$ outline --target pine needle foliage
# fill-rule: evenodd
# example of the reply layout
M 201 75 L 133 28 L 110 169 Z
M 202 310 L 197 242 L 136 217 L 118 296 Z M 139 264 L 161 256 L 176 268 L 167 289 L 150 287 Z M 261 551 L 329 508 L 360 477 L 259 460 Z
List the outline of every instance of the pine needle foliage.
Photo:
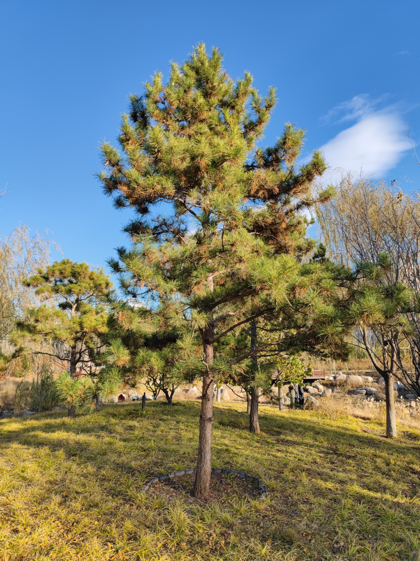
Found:
M 31 348 L 35 342 L 49 342 L 48 351 L 36 350 L 36 354 L 48 354 L 67 364 L 71 375 L 75 375 L 77 366 L 93 361 L 100 346 L 100 338 L 108 331 L 108 305 L 112 284 L 108 276 L 101 270 L 94 270 L 84 263 L 77 263 L 64 259 L 43 269 L 39 269 L 37 273 L 24 281 L 25 286 L 33 288 L 38 299 L 42 302 L 41 306 L 29 308 L 24 318 L 17 323 L 17 328 L 11 337 L 17 348 L 16 354 L 35 352 Z
M 214 48 L 210 55 L 201 43 L 183 65 L 172 64 L 169 79 L 165 84 L 162 73 L 157 73 L 145 86 L 144 96 L 130 96 L 130 112 L 123 116 L 119 141 L 122 153 L 107 143 L 102 146 L 104 170 L 99 176 L 106 194 L 113 196 L 116 207 L 134 207 L 138 217 L 125 228 L 135 244 L 132 249 L 119 248 L 117 260 L 110 262 L 115 271 L 121 273 L 121 284 L 128 294 L 146 298 L 158 318 L 160 330 L 179 330 L 179 361 L 184 363 L 184 369 L 204 378 L 198 467 L 195 494 L 204 498 L 208 492 L 209 477 L 213 384 L 216 374 L 231 369 L 222 352 L 215 353 L 215 345 L 228 333 L 259 315 L 282 304 L 291 284 L 299 273 L 294 255 L 306 253 L 312 244 L 303 238 L 309 222 L 304 211 L 320 200 L 327 200 L 331 194 L 328 189 L 314 199 L 311 193 L 312 182 L 324 172 L 326 165 L 320 153 L 316 152 L 306 165 L 295 167 L 304 143 L 304 131 L 289 123 L 273 147 L 263 148 L 258 146 L 276 103 L 275 89 L 271 87 L 264 98 L 259 95 L 248 72 L 235 83 L 223 68 L 221 52 Z M 250 313 L 249 300 L 258 297 L 258 310 Z M 203 349 L 197 353 L 197 340 Z

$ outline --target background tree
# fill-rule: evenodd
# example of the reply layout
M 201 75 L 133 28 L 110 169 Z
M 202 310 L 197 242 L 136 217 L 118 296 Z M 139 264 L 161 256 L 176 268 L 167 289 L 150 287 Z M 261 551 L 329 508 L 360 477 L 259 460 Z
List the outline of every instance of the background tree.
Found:
M 325 165 L 320 154 L 316 152 L 310 162 L 296 170 L 295 163 L 302 149 L 304 132 L 288 124 L 274 147 L 264 150 L 256 148 L 276 101 L 273 88 L 263 100 L 252 86 L 252 79 L 249 73 L 235 83 L 223 70 L 221 53 L 215 49 L 209 57 L 201 44 L 181 67 L 173 63 L 168 81 L 165 85 L 159 73 L 147 84 L 144 97 L 132 96 L 130 114 L 124 116 L 119 139 L 125 157 L 107 143 L 103 147 L 103 161 L 107 170 L 100 175 L 106 194 L 114 195 L 117 207 L 132 206 L 139 216 L 126 229 L 136 244 L 131 251 L 119 249 L 119 261 L 113 262 L 114 269 L 122 275 L 122 285 L 130 295 L 139 295 L 150 299 L 164 322 L 171 328 L 177 327 L 183 330 L 183 336 L 178 342 L 180 361 L 189 366 L 190 373 L 202 377 L 202 393 L 198 460 L 194 493 L 196 497 L 206 497 L 209 491 L 211 468 L 211 431 L 213 415 L 213 386 L 217 375 L 230 367 L 222 352 L 215 356 L 215 346 L 228 333 L 254 319 L 245 303 L 251 296 L 266 293 L 268 306 L 272 307 L 283 298 L 297 265 L 291 256 L 279 254 L 293 246 L 291 237 L 281 236 L 290 222 L 304 227 L 307 222 L 301 211 L 315 202 L 311 195 L 311 182 L 324 171 Z M 196 335 L 202 348 L 202 361 L 198 362 Z M 155 206 L 154 219 L 147 220 Z M 258 314 L 264 314 L 264 308 L 259 307 Z
M 320 206 L 317 212 L 325 245 L 332 260 L 350 265 L 357 272 L 352 293 L 352 305 L 348 309 L 348 320 L 353 319 L 358 328 L 352 332 L 353 343 L 366 351 L 375 369 L 383 378 L 385 382 L 387 409 L 387 436 L 396 436 L 394 397 L 394 378 L 398 379 L 420 397 L 420 326 L 418 313 L 420 296 L 420 202 L 417 197 L 404 194 L 394 185 L 387 185 L 383 182 L 372 183 L 362 178 L 354 182 L 352 176 L 346 176 L 337 188 L 336 197 L 326 204 Z
M 39 303 L 33 290 L 24 285 L 22 281 L 35 273 L 40 268 L 46 267 L 50 261 L 52 241 L 42 237 L 37 233 L 32 236 L 27 226 L 21 225 L 8 236 L 0 241 L 0 351 L 4 354 L 10 354 L 13 349 L 10 342 L 10 336 L 16 325 L 16 321 L 22 318 L 29 307 L 35 306 Z M 3 366 L 6 368 L 7 360 Z
M 318 251 L 308 263 L 299 263 L 294 279 L 290 278 L 287 297 L 273 309 L 255 322 L 254 330 L 258 328 L 258 337 L 248 329 L 244 329 L 239 337 L 232 337 L 230 344 L 234 364 L 242 360 L 241 367 L 236 369 L 233 375 L 235 382 L 244 387 L 251 393 L 250 422 L 250 432 L 259 432 L 258 409 L 258 398 L 260 390 L 267 392 L 283 378 L 279 373 L 279 366 L 286 364 L 284 357 L 288 357 L 289 371 L 294 383 L 298 383 L 296 356 L 303 353 L 324 358 L 332 356 L 346 359 L 349 353 L 349 345 L 344 341 L 348 328 L 343 322 L 337 307 L 341 303 L 343 291 L 347 293 L 353 276 L 348 269 L 321 258 Z M 254 338 L 257 344 L 248 345 L 248 340 Z M 278 373 L 277 378 L 273 378 L 274 371 Z
M 66 259 L 39 270 L 37 274 L 24 281 L 25 286 L 35 289 L 35 296 L 42 302 L 48 302 L 36 307 L 28 308 L 24 317 L 17 324 L 17 328 L 13 334 L 12 340 L 19 348 L 17 354 L 28 353 L 43 354 L 54 357 L 68 366 L 69 372 L 73 378 L 76 374 L 77 364 L 82 366 L 95 361 L 99 356 L 103 346 L 100 339 L 107 331 L 108 305 L 112 284 L 108 276 L 100 269 L 94 270 L 84 263 L 76 263 Z M 35 350 L 30 346 L 44 340 L 53 347 L 49 350 Z

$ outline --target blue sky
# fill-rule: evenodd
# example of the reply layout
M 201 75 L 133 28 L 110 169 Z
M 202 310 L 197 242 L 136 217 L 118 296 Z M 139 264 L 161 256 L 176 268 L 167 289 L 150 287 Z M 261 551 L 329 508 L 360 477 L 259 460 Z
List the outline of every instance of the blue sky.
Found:
M 114 210 L 111 200 L 105 197 L 93 173 L 100 171 L 99 147 L 104 138 L 116 144 L 121 114 L 127 109 L 127 95 L 142 92 L 144 82 L 158 69 L 167 76 L 170 60 L 182 62 L 200 41 L 219 47 L 225 55 L 225 67 L 232 78 L 239 78 L 246 69 L 253 74 L 256 87 L 264 94 L 270 85 L 277 86 L 279 101 L 264 141 L 272 144 L 288 120 L 307 130 L 306 154 L 321 146 L 332 169 L 337 167 L 391 180 L 395 178 L 406 192 L 420 189 L 420 169 L 403 130 L 408 125 L 414 142 L 420 142 L 420 44 L 418 40 L 419 0 L 356 0 L 345 2 L 341 0 L 249 1 L 218 0 L 214 2 L 109 0 L 0 0 L 0 189 L 8 192 L 0 198 L 0 237 L 8 235 L 19 223 L 26 223 L 34 232 L 48 230 L 67 258 L 105 267 L 106 259 L 115 255 L 114 248 L 127 243 L 121 229 L 129 220 L 131 212 Z

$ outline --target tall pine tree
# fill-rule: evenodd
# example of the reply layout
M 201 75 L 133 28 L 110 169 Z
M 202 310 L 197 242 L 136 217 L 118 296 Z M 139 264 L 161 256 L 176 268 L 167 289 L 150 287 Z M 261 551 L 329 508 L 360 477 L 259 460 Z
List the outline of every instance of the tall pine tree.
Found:
M 248 73 L 235 83 L 222 68 L 222 54 L 215 48 L 209 56 L 201 43 L 183 65 L 172 64 L 167 84 L 159 72 L 146 84 L 144 96 L 132 96 L 129 114 L 123 116 L 119 141 L 124 155 L 107 143 L 102 146 L 105 170 L 100 175 L 106 194 L 115 196 L 116 207 L 133 207 L 139 216 L 125 228 L 135 244 L 131 250 L 119 249 L 119 259 L 113 262 L 114 269 L 121 273 L 122 285 L 129 293 L 148 299 L 161 322 L 160 328 L 176 329 L 184 334 L 178 340 L 181 359 L 194 375 L 202 376 L 202 394 L 198 459 L 194 495 L 202 499 L 208 495 L 211 475 L 211 442 L 213 411 L 213 388 L 215 377 L 227 366 L 220 343 L 227 334 L 283 302 L 289 286 L 298 273 L 298 264 L 291 254 L 308 250 L 303 238 L 308 222 L 301 211 L 315 203 L 311 195 L 311 182 L 326 169 L 320 152 L 315 152 L 310 162 L 296 169 L 295 164 L 304 143 L 304 132 L 288 124 L 273 148 L 257 148 L 276 101 L 274 88 L 263 100 L 252 85 L 252 76 Z M 194 346 L 194 338 L 198 332 L 203 354 L 199 361 Z M 259 302 L 254 311 L 247 303 L 258 296 Z M 329 197 L 329 191 L 320 195 L 321 199 Z

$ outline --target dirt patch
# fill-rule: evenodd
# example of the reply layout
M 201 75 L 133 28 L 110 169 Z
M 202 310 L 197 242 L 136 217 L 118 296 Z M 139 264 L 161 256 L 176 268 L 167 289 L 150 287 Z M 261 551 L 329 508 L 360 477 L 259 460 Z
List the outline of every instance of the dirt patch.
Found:
M 209 498 L 204 502 L 209 503 L 217 502 L 221 504 L 226 503 L 235 498 L 242 498 L 257 499 L 262 497 L 261 489 L 256 480 L 243 478 L 236 474 L 212 473 L 211 478 L 210 493 Z M 186 474 L 186 475 L 170 478 L 153 482 L 148 489 L 149 495 L 164 495 L 176 498 L 184 497 L 189 502 L 194 502 L 199 504 L 203 503 L 192 496 L 195 478 L 195 474 Z

